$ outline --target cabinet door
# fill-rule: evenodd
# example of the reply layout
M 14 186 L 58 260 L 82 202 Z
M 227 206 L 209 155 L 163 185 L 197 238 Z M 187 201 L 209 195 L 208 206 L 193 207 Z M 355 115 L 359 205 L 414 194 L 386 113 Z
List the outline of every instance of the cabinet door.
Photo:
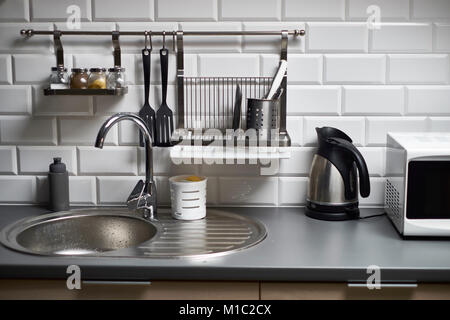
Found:
M 172 299 L 176 300 L 215 299 L 259 299 L 259 282 L 188 281 L 167 281 L 141 282 L 83 282 L 81 286 L 81 290 L 71 290 L 67 289 L 65 280 L 0 280 L 0 299 Z
M 354 299 L 358 300 L 369 299 L 404 299 L 408 300 L 413 299 L 450 299 L 450 284 L 439 284 L 423 283 L 410 287 L 395 286 L 391 287 L 383 287 L 379 290 L 375 289 L 370 290 L 366 287 L 352 287 L 347 285 L 347 283 L 327 283 L 271 282 L 261 282 L 261 300 L 280 299 L 313 300 L 313 299 L 322 300 L 333 300 Z

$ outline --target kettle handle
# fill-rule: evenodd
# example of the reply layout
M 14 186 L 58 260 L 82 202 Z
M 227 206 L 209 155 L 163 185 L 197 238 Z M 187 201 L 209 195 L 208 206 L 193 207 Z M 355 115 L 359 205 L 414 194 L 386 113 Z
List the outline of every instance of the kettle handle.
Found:
M 370 192 L 370 182 L 369 175 L 366 163 L 363 157 L 357 148 L 350 142 L 344 139 L 340 138 L 327 138 L 328 142 L 342 148 L 346 150 L 351 154 L 353 158 L 356 163 L 359 173 L 360 183 L 360 192 L 361 196 L 365 198 L 369 196 Z

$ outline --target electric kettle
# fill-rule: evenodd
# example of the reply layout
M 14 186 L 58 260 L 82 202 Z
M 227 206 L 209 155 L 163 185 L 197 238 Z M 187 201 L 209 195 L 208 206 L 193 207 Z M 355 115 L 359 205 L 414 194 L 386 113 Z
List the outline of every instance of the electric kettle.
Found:
M 366 163 L 362 155 L 352 143 L 351 138 L 343 132 L 335 128 L 329 127 L 323 127 L 321 128 L 316 128 L 318 139 L 318 149 L 313 159 L 309 177 L 309 187 L 307 195 L 307 202 L 306 215 L 313 218 L 332 221 L 356 219 L 359 219 L 358 196 L 358 186 L 357 171 L 359 171 L 359 186 L 361 197 L 368 197 L 370 193 L 370 184 L 369 175 Z

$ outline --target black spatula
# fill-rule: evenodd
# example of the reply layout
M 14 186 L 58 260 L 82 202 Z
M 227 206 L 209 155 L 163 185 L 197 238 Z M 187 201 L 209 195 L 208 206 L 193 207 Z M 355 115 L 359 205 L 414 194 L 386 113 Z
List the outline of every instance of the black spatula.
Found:
M 171 137 L 173 130 L 173 114 L 171 110 L 166 103 L 167 93 L 168 64 L 168 51 L 165 47 L 160 50 L 161 71 L 162 91 L 162 102 L 159 108 L 156 113 L 156 146 L 171 146 Z
M 149 128 L 152 139 L 153 144 L 155 144 L 156 134 L 155 113 L 154 109 L 150 106 L 149 101 L 150 79 L 151 57 L 151 49 L 146 48 L 142 50 L 142 55 L 144 75 L 144 79 L 145 99 L 144 104 L 139 113 L 139 116 L 142 118 Z M 144 146 L 144 142 L 142 134 L 140 132 L 140 146 L 142 147 Z

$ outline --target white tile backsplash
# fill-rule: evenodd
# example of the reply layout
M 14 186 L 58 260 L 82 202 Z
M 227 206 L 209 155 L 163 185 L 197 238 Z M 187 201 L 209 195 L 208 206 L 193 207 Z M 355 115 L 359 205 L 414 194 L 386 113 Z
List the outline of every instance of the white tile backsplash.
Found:
M 437 132 L 449 132 L 450 130 L 450 117 L 431 117 L 429 118 L 430 126 L 430 131 Z
M 373 29 L 370 46 L 370 52 L 431 52 L 432 48 L 432 25 L 423 23 L 381 23 L 378 29 Z
M 341 103 L 341 91 L 339 86 L 324 86 L 302 85 L 303 86 L 295 85 L 288 85 L 287 106 L 287 111 L 288 115 L 337 115 L 340 113 Z
M 217 0 L 156 0 L 156 20 L 183 21 L 190 21 L 194 20 L 199 21 L 213 21 L 217 20 Z
M 344 86 L 343 91 L 343 109 L 342 114 L 347 115 L 403 115 L 405 102 L 404 99 L 404 90 L 402 86 L 380 86 L 374 85 L 372 86 Z
M 139 180 L 139 177 L 103 176 L 97 177 L 98 195 L 98 203 L 103 204 L 116 204 L 123 205 L 126 201 L 129 195 Z
M 137 174 L 137 147 L 114 147 L 106 146 L 101 149 L 85 146 L 87 147 L 78 147 L 79 174 L 84 175 L 101 174 L 112 174 L 135 175 Z
M 438 52 L 450 52 L 450 24 L 443 24 L 437 23 L 439 24 L 435 24 L 435 43 L 434 50 Z
M 348 0 L 347 5 L 348 19 L 353 20 L 361 20 L 366 21 L 371 14 L 374 14 L 374 8 L 371 8 L 371 6 L 375 6 L 379 8 L 381 15 L 381 21 L 401 20 L 408 20 L 409 18 L 410 4 L 409 6 L 410 0 Z
M 381 146 L 386 144 L 386 134 L 389 132 L 402 132 L 427 131 L 427 125 L 425 117 L 410 117 L 406 118 L 398 117 L 367 117 L 366 129 L 367 135 L 366 139 L 367 145 L 372 146 Z
M 34 203 L 36 198 L 36 176 L 4 176 L 0 175 L 0 190 L 3 192 L 0 192 L 0 202 L 4 203 L 15 204 L 27 204 Z
M 91 21 L 91 11 L 90 0 L 60 0 L 56 1 L 52 0 L 30 0 L 31 12 L 31 21 L 66 21 L 75 11 L 80 14 L 81 21 Z M 71 6 L 76 6 L 77 9 L 72 9 Z
M 309 174 L 310 168 L 314 154 L 317 148 L 313 147 L 293 147 L 289 150 L 291 150 L 291 157 L 288 159 L 280 159 L 280 166 L 279 173 L 283 175 L 294 175 L 292 176 L 301 175 L 308 176 Z
M 393 55 L 389 55 L 389 70 L 388 79 L 390 83 L 415 84 L 445 84 L 449 82 L 450 72 L 450 60 L 448 55 L 444 54 L 395 54 Z
M 305 0 L 284 0 L 283 19 L 290 20 L 344 20 L 345 12 L 345 0 L 317 0 L 313 1 Z
M 86 96 L 82 95 L 76 96 L 66 96 L 62 95 L 56 96 L 48 96 L 44 95 L 43 89 L 46 85 L 35 85 L 33 88 L 33 115 L 40 116 L 63 115 L 93 115 L 93 100 L 92 96 Z
M 288 56 L 287 128 L 292 141 L 291 158 L 281 160 L 279 172 L 272 176 L 261 176 L 261 165 L 174 164 L 170 159 L 168 148 L 154 148 L 154 162 L 159 204 L 170 204 L 168 177 L 179 174 L 208 175 L 208 205 L 268 205 L 297 206 L 305 204 L 310 164 L 317 142 L 315 127 L 334 126 L 349 134 L 366 160 L 371 177 L 372 191 L 369 198 L 361 200 L 361 207 L 383 204 L 385 173 L 385 134 L 390 131 L 450 131 L 450 2 L 446 0 L 271 0 L 137 0 L 133 2 L 97 0 L 64 0 L 56 2 L 48 0 L 3 0 L 0 6 L 0 203 L 27 203 L 46 202 L 48 198 L 47 169 L 53 155 L 62 155 L 70 171 L 70 198 L 73 205 L 123 205 L 132 188 L 145 173 L 143 149 L 138 147 L 138 129 L 130 122 L 121 122 L 110 130 L 103 150 L 94 148 L 93 144 L 100 125 L 112 114 L 118 112 L 140 112 L 144 96 L 141 51 L 144 45 L 144 36 L 121 36 L 122 64 L 126 69 L 129 93 L 122 97 L 100 96 L 43 96 L 42 89 L 56 60 L 51 36 L 20 37 L 19 29 L 53 30 L 53 22 L 60 30 L 68 30 L 66 6 L 78 4 L 81 9 L 81 30 L 120 31 L 144 30 L 167 31 L 166 45 L 170 51 L 169 70 L 168 104 L 176 112 L 176 58 L 172 48 L 172 29 L 218 31 L 305 29 L 306 37 L 289 37 Z M 280 36 L 185 36 L 185 76 L 272 76 L 279 64 Z M 113 66 L 111 36 L 62 36 L 66 67 Z M 159 49 L 162 45 L 162 36 L 153 36 L 150 103 L 156 111 L 161 102 Z M 370 29 L 367 23 L 369 16 L 375 13 L 371 6 L 379 6 L 382 22 L 379 29 Z
M 450 19 L 450 2 L 447 0 L 412 0 L 412 12 L 411 17 L 414 19 Z
M 0 4 L 0 22 L 24 22 L 29 21 L 29 0 L 3 0 Z
M 14 146 L 0 146 L 0 174 L 17 174 L 17 154 L 16 147 Z
M 51 53 L 46 55 L 20 54 L 13 55 L 14 82 L 18 84 L 31 83 L 48 83 L 51 70 L 51 68 L 56 66 L 56 57 Z M 70 74 L 72 66 L 72 55 L 68 54 L 64 54 L 64 64 Z
M 450 99 L 450 86 L 435 86 L 431 87 L 427 86 L 411 86 L 407 88 L 408 98 L 407 114 L 416 115 L 450 115 L 450 107 L 449 103 Z
M 278 196 L 277 192 L 278 188 L 278 179 L 274 177 L 247 177 L 245 180 L 239 177 L 219 177 L 220 187 L 220 202 L 226 205 L 240 205 L 244 204 L 251 205 L 277 205 L 278 201 Z
M 288 206 L 304 206 L 306 203 L 306 197 L 308 189 L 308 185 L 309 179 L 306 177 L 280 177 L 278 190 L 279 194 L 279 205 Z
M 377 54 L 365 55 L 355 54 L 335 55 L 331 55 L 325 55 L 324 59 L 324 83 L 343 83 L 366 84 L 381 84 L 385 83 L 386 56 Z
M 8 86 L 0 85 L 0 96 L 2 101 L 0 105 L 0 114 L 31 114 L 32 99 L 31 98 L 31 88 L 28 86 Z
M 245 77 L 253 77 L 259 75 L 259 56 L 255 54 L 230 54 L 226 55 L 222 54 L 199 54 L 199 76 L 208 77 L 215 77 L 219 76 L 228 77 L 234 76 Z
M 366 23 L 352 22 L 339 23 L 327 22 L 311 22 L 307 24 L 307 51 L 314 52 L 367 52 L 368 48 L 368 31 Z
M 45 146 L 18 146 L 19 168 L 19 174 L 46 174 L 49 170 L 49 165 L 53 162 L 53 158 L 58 157 L 62 157 L 62 162 L 66 164 L 67 171 L 73 175 L 77 175 L 77 170 L 76 147 L 62 146 L 49 147 Z
M 95 140 L 100 127 L 109 117 L 97 117 L 93 118 L 89 117 L 61 117 L 58 122 L 59 128 L 59 143 L 63 145 L 94 145 Z M 111 127 L 105 140 L 105 145 L 118 145 L 118 126 L 116 125 Z
M 135 0 L 131 3 L 120 0 L 91 0 L 92 4 L 93 20 L 98 21 L 124 21 L 128 20 L 137 21 L 148 21 L 153 20 L 154 14 L 154 4 L 153 0 Z
M 370 195 L 366 198 L 360 197 L 359 199 L 360 205 L 361 207 L 365 207 L 376 206 L 384 203 L 385 186 L 386 178 L 375 177 L 371 177 L 370 180 Z
M 0 55 L 0 84 L 12 84 L 12 64 L 11 60 L 12 60 L 10 55 Z
M 17 116 L 0 116 L 0 142 L 3 144 L 16 144 L 39 145 L 55 145 L 57 141 L 56 130 L 56 119 L 52 117 L 39 117 Z
M 252 20 L 280 20 L 280 14 L 281 4 L 282 0 L 248 0 L 244 1 L 240 0 L 220 0 L 220 5 L 219 18 L 222 20 L 243 20 L 247 21 Z
M 321 54 L 290 54 L 288 57 L 288 84 L 320 84 L 322 81 L 323 68 L 322 64 L 323 58 Z M 280 57 L 276 54 L 261 54 L 261 76 L 274 76 L 280 63 Z
M 320 117 L 316 116 L 312 117 L 306 116 L 304 119 L 304 144 L 308 146 L 317 145 L 317 134 L 315 128 L 318 127 L 328 126 L 335 127 L 347 133 L 351 137 L 353 141 L 356 145 L 361 146 L 365 144 L 365 126 L 364 117 L 336 117 L 322 116 Z

